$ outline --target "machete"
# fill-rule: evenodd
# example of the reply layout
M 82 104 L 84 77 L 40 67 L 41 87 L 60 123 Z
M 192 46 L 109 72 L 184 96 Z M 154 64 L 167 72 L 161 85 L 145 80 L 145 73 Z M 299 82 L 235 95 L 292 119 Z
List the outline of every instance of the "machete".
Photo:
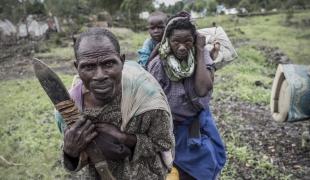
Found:
M 33 66 L 35 74 L 41 85 L 44 90 L 49 97 L 52 102 L 57 110 L 59 111 L 63 118 L 68 128 L 70 128 L 80 117 L 80 113 L 78 109 L 75 105 L 68 92 L 61 80 L 54 71 L 53 71 L 45 64 L 41 61 L 35 58 L 33 61 Z M 88 155 L 90 159 L 95 165 L 95 167 L 102 180 L 113 180 L 115 179 L 112 175 L 108 168 L 108 165 L 105 158 L 94 140 L 89 145 L 85 150 Z

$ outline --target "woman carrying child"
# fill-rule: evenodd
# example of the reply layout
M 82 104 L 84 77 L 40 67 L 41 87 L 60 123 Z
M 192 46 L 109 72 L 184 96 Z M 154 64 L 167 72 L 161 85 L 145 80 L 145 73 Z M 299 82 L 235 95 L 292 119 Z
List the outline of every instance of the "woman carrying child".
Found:
M 182 12 L 169 19 L 165 28 L 163 37 L 159 46 L 159 55 L 152 59 L 147 66 L 148 71 L 155 77 L 163 89 L 168 99 L 170 107 L 172 112 L 174 124 L 174 133 L 176 140 L 176 144 L 174 166 L 178 171 L 180 180 L 189 180 L 193 179 L 204 180 L 215 179 L 225 164 L 226 159 L 225 148 L 215 124 L 209 108 L 209 102 L 212 91 L 213 83 L 213 75 L 214 71 L 213 64 L 208 51 L 205 48 L 205 37 L 197 32 L 195 26 L 191 23 L 189 14 Z

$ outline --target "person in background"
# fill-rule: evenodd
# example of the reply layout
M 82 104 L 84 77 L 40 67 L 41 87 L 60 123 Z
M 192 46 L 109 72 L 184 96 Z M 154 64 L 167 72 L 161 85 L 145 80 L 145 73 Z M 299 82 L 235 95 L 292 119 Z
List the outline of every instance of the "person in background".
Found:
M 213 77 L 214 71 L 213 62 L 205 45 L 206 41 L 205 37 L 197 32 L 195 27 L 191 22 L 189 13 L 182 12 L 172 17 L 171 17 L 166 26 L 163 37 L 158 49 L 159 53 L 155 58 L 151 60 L 147 67 L 147 69 L 157 80 L 163 89 L 168 99 L 173 117 L 174 127 L 174 133 L 176 140 L 174 167 L 172 171 L 181 180 L 212 180 L 217 178 L 226 161 L 226 155 L 224 145 L 215 124 L 209 107 L 209 103 L 213 86 Z
M 146 67 L 147 62 L 151 59 L 152 59 L 158 54 L 157 49 L 158 51 L 158 46 L 157 46 L 161 41 L 165 27 L 166 22 L 167 20 L 167 16 L 165 13 L 158 11 L 151 13 L 148 19 L 148 31 L 150 35 L 151 38 L 146 39 L 143 44 L 142 48 L 138 50 L 139 58 L 138 63 L 142 65 L 144 67 Z

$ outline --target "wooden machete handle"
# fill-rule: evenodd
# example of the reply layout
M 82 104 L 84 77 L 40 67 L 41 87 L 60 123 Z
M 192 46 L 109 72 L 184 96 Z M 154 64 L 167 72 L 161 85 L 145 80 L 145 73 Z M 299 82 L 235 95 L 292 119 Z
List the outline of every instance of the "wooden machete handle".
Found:
M 90 145 L 91 147 L 86 148 L 86 151 L 91 160 L 95 165 L 95 167 L 99 175 L 101 180 L 115 180 L 115 179 L 112 174 L 108 168 L 108 165 L 104 157 L 99 148 L 95 143 L 96 142 L 91 142 Z M 80 113 L 78 109 L 75 105 L 74 101 L 70 99 L 70 100 L 63 101 L 55 105 L 55 108 L 59 111 L 63 118 L 68 128 L 70 128 L 79 118 L 81 114 Z

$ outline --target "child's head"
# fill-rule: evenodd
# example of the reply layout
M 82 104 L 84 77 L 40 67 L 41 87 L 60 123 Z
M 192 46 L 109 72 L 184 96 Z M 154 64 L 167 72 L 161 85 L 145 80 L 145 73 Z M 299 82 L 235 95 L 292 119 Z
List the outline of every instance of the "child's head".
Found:
M 165 13 L 158 11 L 151 13 L 148 19 L 148 31 L 152 39 L 158 42 L 160 42 L 162 38 L 164 32 L 165 26 L 167 19 L 167 15 Z

